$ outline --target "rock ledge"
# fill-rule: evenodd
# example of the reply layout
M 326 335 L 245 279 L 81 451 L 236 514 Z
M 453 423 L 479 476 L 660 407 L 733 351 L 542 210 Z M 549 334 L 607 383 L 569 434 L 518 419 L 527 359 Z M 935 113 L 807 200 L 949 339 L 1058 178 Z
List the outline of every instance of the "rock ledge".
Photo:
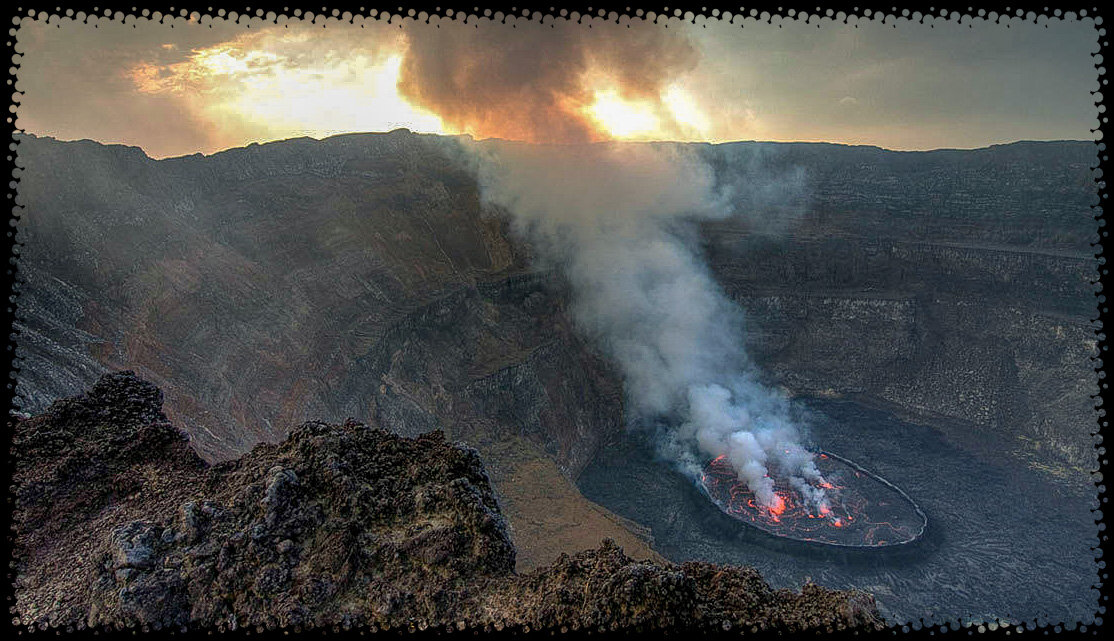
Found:
M 799 592 L 771 589 L 754 569 L 696 563 L 669 565 L 632 561 L 611 541 L 522 576 L 514 573 L 515 550 L 483 464 L 475 450 L 447 443 L 439 430 L 411 439 L 356 422 L 334 425 L 311 421 L 292 431 L 284 443 L 261 445 L 239 459 L 209 467 L 190 447 L 186 436 L 165 420 L 161 391 L 129 372 L 105 374 L 86 395 L 57 401 L 42 415 L 15 421 L 16 618 L 28 626 L 136 625 L 205 627 L 358 625 L 435 627 L 488 625 L 578 629 L 671 628 L 704 625 L 749 628 L 816 628 L 881 627 L 882 621 L 870 595 L 807 586 Z

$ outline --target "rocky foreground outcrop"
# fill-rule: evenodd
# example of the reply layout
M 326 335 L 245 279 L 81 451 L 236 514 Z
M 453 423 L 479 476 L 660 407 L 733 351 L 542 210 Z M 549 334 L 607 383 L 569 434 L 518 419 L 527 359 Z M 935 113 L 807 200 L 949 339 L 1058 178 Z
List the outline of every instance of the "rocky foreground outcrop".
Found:
M 279 444 L 258 446 L 237 460 L 210 466 L 193 451 L 185 435 L 164 418 L 161 390 L 128 372 L 105 375 L 86 395 L 59 401 L 38 417 L 16 420 L 14 437 L 17 571 L 15 617 L 24 624 L 43 626 L 131 625 L 203 627 L 363 625 L 382 627 L 511 626 L 586 628 L 672 627 L 693 625 L 805 628 L 877 627 L 882 623 L 871 596 L 807 585 L 802 591 L 772 590 L 754 569 L 695 563 L 668 565 L 632 561 L 611 541 L 522 576 L 514 573 L 515 550 L 478 453 L 446 442 L 440 431 L 409 439 L 363 423 L 304 423 Z

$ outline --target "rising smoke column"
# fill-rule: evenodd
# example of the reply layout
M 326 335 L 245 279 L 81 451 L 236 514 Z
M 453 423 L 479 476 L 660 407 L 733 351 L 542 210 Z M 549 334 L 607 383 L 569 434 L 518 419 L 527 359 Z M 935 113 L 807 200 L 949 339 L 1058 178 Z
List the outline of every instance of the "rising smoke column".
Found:
M 661 451 L 693 477 L 700 475 L 700 458 L 725 456 L 762 505 L 779 513 L 783 502 L 775 492 L 771 475 L 784 477 L 822 513 L 827 510 L 820 475 L 791 418 L 788 400 L 760 383 L 742 345 L 743 316 L 713 279 L 695 247 L 698 222 L 732 216 L 731 195 L 717 188 L 711 169 L 684 146 L 667 144 L 606 143 L 585 145 L 529 145 L 506 143 L 466 144 L 477 159 L 483 200 L 511 213 L 515 232 L 530 243 L 542 268 L 561 270 L 571 287 L 571 313 L 578 327 L 596 341 L 621 369 L 631 417 L 635 422 L 663 417 L 677 427 L 660 440 Z
M 659 441 L 661 452 L 696 479 L 707 457 L 725 456 L 762 505 L 776 512 L 783 508 L 770 474 L 784 477 L 822 513 L 825 507 L 820 476 L 809 453 L 803 448 L 786 399 L 760 384 L 743 349 L 743 313 L 721 292 L 697 252 L 697 222 L 732 215 L 730 194 L 716 186 L 711 167 L 678 144 L 608 144 L 609 135 L 592 118 L 590 106 L 600 90 L 616 91 L 621 99 L 654 106 L 660 134 L 666 138 L 681 127 L 661 101 L 671 84 L 697 65 L 700 54 L 678 29 L 645 22 L 620 24 L 596 19 L 587 24 L 520 21 L 505 26 L 481 18 L 408 31 L 398 88 L 409 101 L 438 115 L 449 128 L 478 137 L 556 144 L 463 143 L 468 159 L 476 164 L 484 200 L 511 213 L 515 232 L 529 242 L 541 267 L 562 271 L 572 288 L 571 312 L 579 328 L 599 343 L 623 372 L 630 417 L 635 421 L 657 421 L 673 426 Z
M 676 32 L 650 23 L 619 24 L 602 20 L 588 21 L 592 25 L 563 21 L 510 20 L 508 25 L 483 18 L 469 18 L 467 22 L 449 21 L 434 28 L 418 26 L 405 32 L 407 42 L 397 89 L 408 101 L 438 115 L 447 128 L 477 137 L 536 142 L 582 142 L 606 140 L 606 133 L 597 130 L 586 113 L 598 88 L 613 88 L 625 99 L 655 103 L 671 81 L 695 67 L 700 56 L 689 40 Z M 658 109 L 656 115 L 664 129 L 679 127 L 667 110 Z

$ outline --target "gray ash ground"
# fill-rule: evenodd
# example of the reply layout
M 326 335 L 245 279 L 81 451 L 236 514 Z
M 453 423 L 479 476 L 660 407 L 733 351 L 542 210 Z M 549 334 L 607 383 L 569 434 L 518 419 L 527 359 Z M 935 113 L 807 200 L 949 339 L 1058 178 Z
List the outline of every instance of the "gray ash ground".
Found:
M 586 497 L 651 529 L 656 550 L 674 562 L 697 560 L 755 566 L 774 586 L 798 586 L 808 578 L 829 588 L 861 588 L 873 593 L 889 622 L 946 623 L 959 619 L 1049 623 L 1092 622 L 1098 608 L 1097 569 L 1093 548 L 1098 545 L 1098 531 L 1090 509 L 1098 504 L 1094 486 L 1059 481 L 1027 467 L 992 436 L 982 433 L 961 443 L 932 428 L 903 421 L 889 413 L 851 402 L 813 399 L 804 401 L 813 414 L 811 439 L 821 447 L 834 450 L 902 488 L 925 512 L 929 525 L 923 537 L 898 553 L 874 550 L 854 554 L 836 553 L 815 544 L 787 544 L 722 513 L 691 481 L 655 458 L 650 448 L 633 434 L 603 449 L 577 482 Z

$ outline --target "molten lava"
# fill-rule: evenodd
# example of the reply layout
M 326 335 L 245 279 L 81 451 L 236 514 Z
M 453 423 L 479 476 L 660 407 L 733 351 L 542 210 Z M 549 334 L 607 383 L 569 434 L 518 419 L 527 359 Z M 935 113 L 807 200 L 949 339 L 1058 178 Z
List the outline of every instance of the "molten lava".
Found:
M 709 497 L 726 513 L 767 533 L 799 540 L 846 547 L 879 547 L 903 544 L 916 540 L 924 531 L 926 520 L 923 513 L 904 492 L 883 479 L 834 454 L 823 452 L 816 457 L 817 467 L 825 480 L 819 484 L 825 491 L 829 504 L 813 507 L 787 481 L 775 478 L 776 502 L 771 506 L 763 506 L 758 503 L 754 494 L 739 478 L 725 457 L 719 457 L 708 463 L 702 476 L 702 484 Z

